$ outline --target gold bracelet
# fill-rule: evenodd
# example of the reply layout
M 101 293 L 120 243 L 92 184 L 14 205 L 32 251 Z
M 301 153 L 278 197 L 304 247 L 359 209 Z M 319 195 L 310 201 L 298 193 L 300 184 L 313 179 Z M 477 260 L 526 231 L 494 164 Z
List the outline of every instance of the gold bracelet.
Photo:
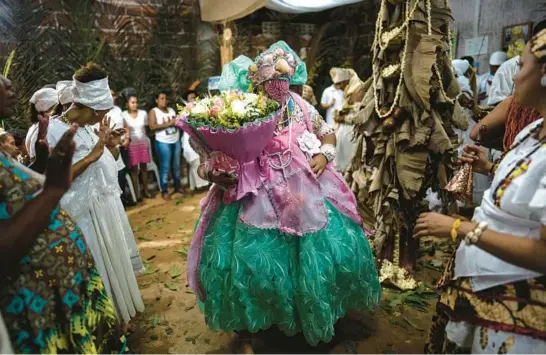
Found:
M 451 232 L 451 237 L 454 243 L 455 242 L 456 242 L 458 234 L 458 231 L 461 225 L 461 220 L 459 219 L 457 219 L 453 222 Z

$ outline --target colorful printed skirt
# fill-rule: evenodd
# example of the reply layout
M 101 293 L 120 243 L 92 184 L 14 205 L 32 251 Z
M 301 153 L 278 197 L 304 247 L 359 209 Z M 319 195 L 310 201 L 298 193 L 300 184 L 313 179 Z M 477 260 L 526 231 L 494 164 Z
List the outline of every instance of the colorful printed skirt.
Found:
M 425 348 L 425 353 L 542 353 L 546 352 L 546 276 L 499 286 L 477 292 L 472 291 L 471 279 L 467 278 L 460 278 L 453 281 L 454 259 L 453 257 L 438 285 L 442 290 Z
M 131 168 L 140 164 L 146 164 L 151 161 L 150 154 L 150 147 L 148 139 L 142 139 L 140 140 L 133 140 L 128 147 L 129 165 Z
M 205 233 L 200 266 L 200 279 L 205 295 L 205 302 L 200 304 L 208 326 L 214 330 L 259 332 L 275 325 L 288 336 L 303 332 L 308 342 L 313 345 L 331 340 L 334 335 L 334 324 L 350 309 L 372 309 L 380 302 L 381 290 L 373 255 L 365 234 L 359 225 L 335 209 L 332 204 L 326 201 L 329 223 L 325 229 L 299 237 L 285 234 L 275 229 L 260 229 L 243 224 L 238 217 L 244 203 L 220 204 Z
M 125 338 L 121 333 L 113 305 L 96 270 L 82 233 L 65 211 L 57 209 L 51 213 L 51 223 L 47 229 L 37 237 L 35 244 L 21 261 L 20 266 L 0 284 L 0 302 L 2 314 L 14 349 L 17 353 L 71 353 L 84 354 L 125 353 L 129 351 Z

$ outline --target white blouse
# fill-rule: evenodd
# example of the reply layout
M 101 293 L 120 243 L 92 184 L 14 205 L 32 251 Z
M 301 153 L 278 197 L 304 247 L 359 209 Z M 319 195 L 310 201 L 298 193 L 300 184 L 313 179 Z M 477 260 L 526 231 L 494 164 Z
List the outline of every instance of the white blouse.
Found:
M 546 147 L 542 146 L 530 156 L 526 156 L 535 149 L 539 143 L 535 137 L 530 137 L 524 141 L 520 141 L 532 130 L 543 122 L 542 119 L 533 123 L 520 132 L 515 141 L 521 143 L 505 155 L 497 170 L 490 189 L 485 192 L 481 205 L 476 209 L 473 220 L 477 222 L 486 221 L 489 229 L 499 233 L 503 233 L 536 240 L 540 239 L 541 225 L 546 225 Z M 472 277 L 473 290 L 477 291 L 500 285 L 541 276 L 539 273 L 510 264 L 494 256 L 473 245 L 466 245 L 463 241 L 457 251 L 455 266 L 455 277 Z M 495 204 L 493 194 L 502 181 L 509 175 L 518 162 L 526 157 L 531 159 L 528 171 L 515 178 L 505 190 L 500 202 L 500 209 Z
M 138 110 L 136 118 L 131 117 L 128 111 L 124 111 L 122 115 L 124 123 L 126 124 L 130 132 L 130 136 L 132 140 L 141 140 L 146 138 L 146 127 L 148 123 L 147 113 L 142 110 Z

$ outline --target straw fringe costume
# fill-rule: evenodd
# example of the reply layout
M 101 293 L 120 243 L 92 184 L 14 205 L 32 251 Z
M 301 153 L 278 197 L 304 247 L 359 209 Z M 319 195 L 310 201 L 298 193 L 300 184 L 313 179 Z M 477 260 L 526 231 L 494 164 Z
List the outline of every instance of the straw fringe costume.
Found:
M 419 213 L 427 208 L 423 200 L 429 188 L 439 192 L 445 210 L 454 205 L 443 191 L 453 172 L 453 154 L 458 141 L 456 129 L 467 129 L 467 122 L 461 107 L 456 99 L 460 92 L 460 87 L 452 72 L 449 49 L 449 26 L 453 20 L 446 0 L 410 0 L 392 1 L 382 0 L 377 22 L 373 56 L 373 73 L 372 82 L 362 102 L 362 109 L 355 115 L 354 122 L 359 146 L 349 173 L 353 190 L 357 194 L 360 205 L 375 215 L 375 233 L 373 244 L 377 257 L 382 260 L 381 280 L 390 282 L 403 289 L 415 288 L 417 284 L 400 266 L 410 267 L 416 262 L 418 242 L 412 238 L 413 227 Z

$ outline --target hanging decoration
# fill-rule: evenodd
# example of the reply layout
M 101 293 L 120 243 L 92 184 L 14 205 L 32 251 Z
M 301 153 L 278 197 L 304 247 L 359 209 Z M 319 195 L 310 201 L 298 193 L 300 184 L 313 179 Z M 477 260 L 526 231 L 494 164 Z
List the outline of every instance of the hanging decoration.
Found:
M 347 176 L 363 210 L 372 210 L 375 217 L 373 243 L 376 254 L 381 263 L 381 280 L 395 285 L 402 289 L 414 289 L 418 284 L 409 272 L 413 270 L 418 253 L 418 242 L 412 236 L 415 222 L 420 212 L 426 211 L 428 206 L 425 200 L 426 192 L 431 187 L 442 199 L 444 212 L 455 212 L 456 205 L 452 195 L 444 190 L 453 173 L 456 147 L 458 143 L 457 129 L 466 130 L 468 124 L 457 99 L 460 89 L 451 69 L 450 26 L 453 20 L 447 0 L 382 0 L 376 24 L 372 63 L 373 74 L 372 83 L 362 102 L 362 108 L 355 118 L 355 137 L 360 145 Z

